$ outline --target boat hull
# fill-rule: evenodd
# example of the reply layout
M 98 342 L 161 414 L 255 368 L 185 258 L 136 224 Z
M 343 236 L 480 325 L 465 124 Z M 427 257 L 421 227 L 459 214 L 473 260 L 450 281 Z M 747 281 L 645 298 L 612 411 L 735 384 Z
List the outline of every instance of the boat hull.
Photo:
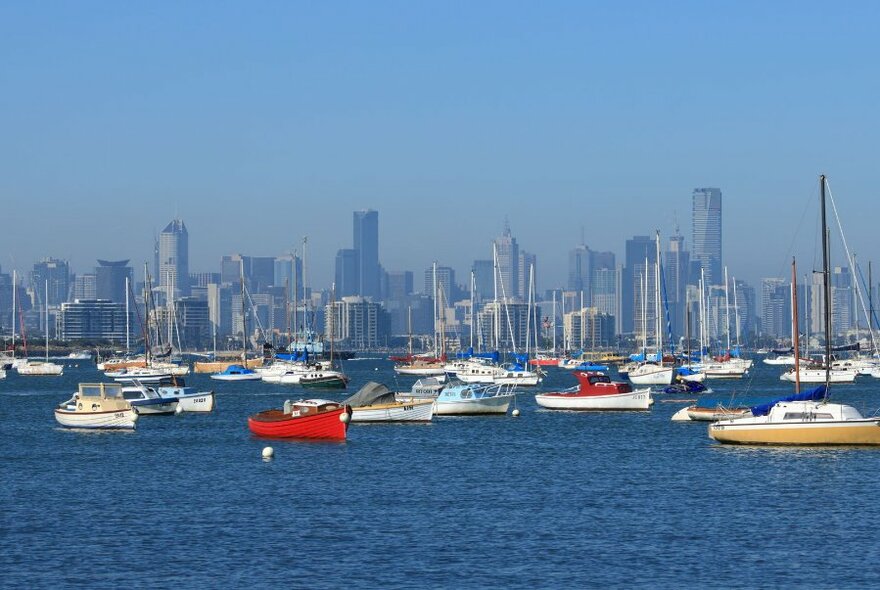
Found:
M 446 372 L 443 367 L 417 367 L 395 366 L 394 369 L 395 373 L 402 375 L 423 376 L 435 376 L 442 375 Z
M 733 408 L 729 409 L 719 408 L 701 408 L 694 406 L 686 408 L 687 416 L 694 421 L 706 421 L 715 422 L 721 420 L 727 420 L 745 417 L 751 415 L 751 411 L 747 408 Z
M 634 384 L 639 385 L 670 385 L 673 379 L 674 369 L 670 367 L 648 372 L 650 373 L 639 374 L 634 371 L 630 371 L 627 378 Z
M 219 373 L 224 371 L 232 365 L 242 365 L 252 369 L 263 366 L 263 358 L 249 359 L 244 363 L 239 359 L 227 361 L 197 362 L 193 363 L 193 373 Z
M 834 422 L 808 422 L 793 424 L 749 425 L 739 426 L 715 423 L 709 426 L 708 432 L 710 437 L 719 442 L 735 444 L 765 445 L 880 445 L 880 419 L 868 419 Z
M 825 383 L 826 379 L 825 370 L 800 370 L 800 383 Z M 831 370 L 828 378 L 830 383 L 853 383 L 857 375 L 856 371 L 837 371 Z M 780 380 L 795 382 L 795 377 L 794 370 L 781 374 Z
M 496 396 L 470 399 L 450 400 L 435 400 L 434 405 L 434 415 L 472 415 L 495 414 L 506 414 L 508 410 L 510 403 L 514 399 L 514 394 Z
M 87 429 L 134 429 L 137 421 L 137 415 L 132 409 L 112 411 L 88 413 L 76 412 L 56 409 L 54 413 L 57 422 L 65 427 Z
M 649 388 L 644 388 L 625 393 L 606 395 L 549 394 L 539 394 L 535 396 L 536 402 L 543 408 L 582 411 L 597 410 L 648 410 L 653 402 Z
M 214 380 L 223 381 L 258 381 L 262 379 L 262 376 L 258 373 L 253 373 L 249 374 L 226 374 L 228 375 L 221 374 L 211 375 L 210 378 Z
M 351 420 L 354 423 L 383 422 L 428 422 L 432 420 L 434 409 L 433 400 L 406 402 L 394 404 L 386 404 L 374 406 L 358 407 L 353 408 Z
M 341 415 L 351 408 L 341 407 L 315 415 L 293 417 L 283 414 L 281 410 L 272 410 L 249 417 L 248 422 L 249 429 L 257 436 L 267 438 L 296 439 L 345 440 L 348 424 L 341 420 Z M 283 416 L 276 419 L 270 419 L 277 415 Z
M 63 373 L 63 366 L 55 363 L 41 363 L 30 363 L 18 365 L 16 369 L 21 376 L 61 376 Z

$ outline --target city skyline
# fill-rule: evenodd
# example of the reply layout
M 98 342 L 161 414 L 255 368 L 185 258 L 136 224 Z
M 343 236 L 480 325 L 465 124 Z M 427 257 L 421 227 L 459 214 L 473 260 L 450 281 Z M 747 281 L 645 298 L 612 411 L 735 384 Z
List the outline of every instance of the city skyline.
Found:
M 48 10 L 22 2 L 6 8 L 6 22 L 15 23 L 0 45 L 11 59 L 3 66 L 7 92 L 0 114 L 6 140 L 0 146 L 0 193 L 8 204 L 0 244 L 2 267 L 24 269 L 45 256 L 65 257 L 80 274 L 99 259 L 151 260 L 149 240 L 173 217 L 185 219 L 192 237 L 190 268 L 209 271 L 224 252 L 281 255 L 309 235 L 313 284 L 329 284 L 348 225 L 336 212 L 372 209 L 383 212 L 379 256 L 386 269 L 421 269 L 437 258 L 461 274 L 508 220 L 520 243 L 540 261 L 539 285 L 564 285 L 567 274 L 566 252 L 576 245 L 584 227 L 588 247 L 623 254 L 625 241 L 634 235 L 668 234 L 690 212 L 693 187 L 721 187 L 725 197 L 724 248 L 727 264 L 754 285 L 765 276 L 783 276 L 792 252 L 792 236 L 805 237 L 799 219 L 811 220 L 817 175 L 828 173 L 852 248 L 865 261 L 880 258 L 872 241 L 871 209 L 874 191 L 872 139 L 880 130 L 874 107 L 879 82 L 871 76 L 876 6 L 852 2 L 846 11 L 826 11 L 821 3 L 799 3 L 797 9 L 746 2 L 727 6 L 660 7 L 643 1 L 630 8 L 564 2 L 539 9 L 487 2 L 469 8 L 466 20 L 455 6 L 414 6 L 400 12 L 385 4 L 349 7 L 337 14 L 326 7 L 268 3 L 263 7 L 213 6 L 211 28 L 198 7 L 157 3 L 149 9 L 112 5 L 84 16 L 82 7 L 59 4 Z

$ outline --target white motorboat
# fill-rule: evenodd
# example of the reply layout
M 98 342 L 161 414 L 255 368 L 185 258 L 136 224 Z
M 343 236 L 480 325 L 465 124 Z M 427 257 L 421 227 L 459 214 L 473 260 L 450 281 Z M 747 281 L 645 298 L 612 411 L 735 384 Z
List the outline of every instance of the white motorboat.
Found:
M 517 386 L 536 386 L 543 380 L 537 371 L 530 371 L 517 364 L 512 364 L 504 366 L 500 366 L 478 363 L 470 363 L 458 369 L 455 374 L 457 379 L 465 383 L 489 384 Z
M 823 368 L 806 368 L 802 367 L 798 370 L 800 383 L 826 383 L 826 370 Z M 828 383 L 853 383 L 858 373 L 853 370 L 830 370 L 828 373 Z M 796 378 L 795 368 L 791 368 L 780 376 L 780 380 L 794 382 Z
M 122 391 L 122 395 L 139 415 L 163 415 L 172 414 L 176 411 L 178 404 L 177 398 L 164 397 L 158 394 L 155 390 L 137 382 L 132 382 L 123 386 Z
M 447 386 L 440 393 L 434 402 L 434 414 L 440 415 L 506 414 L 510 403 L 516 397 L 511 388 L 498 385 L 478 385 L 462 383 Z
M 16 364 L 15 368 L 20 375 L 27 376 L 61 376 L 63 373 L 63 365 L 58 364 L 46 361 L 31 361 L 29 362 Z
M 577 410 L 648 410 L 653 402 L 649 388 L 634 390 L 629 384 L 620 382 L 612 382 L 608 376 L 598 372 L 575 372 L 575 377 L 579 380 L 579 385 L 567 390 L 549 393 L 537 394 L 535 398 L 538 405 L 550 409 Z
M 628 379 L 634 384 L 641 385 L 671 385 L 674 374 L 674 367 L 667 367 L 649 362 L 644 362 L 629 370 L 627 374 Z
M 96 429 L 134 429 L 139 415 L 123 397 L 121 385 L 114 383 L 99 383 L 97 384 L 79 384 L 78 391 L 68 400 L 60 404 L 54 411 L 55 418 L 63 426 L 73 428 Z
M 795 365 L 795 358 L 793 354 L 789 355 L 780 355 L 763 359 L 764 364 L 776 366 L 781 365 Z

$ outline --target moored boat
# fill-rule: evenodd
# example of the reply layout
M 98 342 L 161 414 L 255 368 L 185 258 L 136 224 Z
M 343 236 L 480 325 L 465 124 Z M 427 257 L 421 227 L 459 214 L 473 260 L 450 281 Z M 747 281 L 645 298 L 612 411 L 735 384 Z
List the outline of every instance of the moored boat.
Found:
M 441 390 L 434 402 L 434 414 L 440 415 L 506 414 L 510 403 L 516 397 L 512 388 L 499 385 L 480 385 L 464 383 L 456 383 L 448 386 Z
M 310 399 L 293 402 L 286 400 L 282 409 L 271 409 L 260 412 L 248 418 L 248 426 L 252 433 L 258 436 L 270 438 L 283 438 L 345 440 L 351 416 L 351 408 L 340 403 L 321 399 Z
M 432 420 L 434 403 L 432 399 L 398 398 L 396 394 L 383 385 L 375 382 L 368 382 L 363 388 L 342 403 L 352 408 L 351 422 L 427 422 Z
M 634 390 L 629 384 L 621 382 L 614 382 L 605 374 L 598 372 L 583 372 L 579 371 L 574 373 L 579 382 L 579 386 L 563 391 L 540 394 L 535 395 L 536 402 L 541 406 L 550 409 L 579 410 L 648 410 L 653 402 L 649 388 Z
M 241 365 L 234 364 L 228 366 L 221 372 L 210 375 L 210 379 L 225 381 L 246 381 L 261 380 L 262 378 L 260 374 L 251 369 L 245 367 Z
M 80 383 L 76 393 L 68 400 L 60 404 L 54 411 L 55 418 L 63 426 L 73 428 L 96 429 L 134 429 L 139 415 L 123 397 L 121 385 L 114 383 L 102 383 L 92 384 Z
M 643 362 L 632 368 L 627 373 L 627 377 L 633 384 L 640 385 L 669 385 L 673 382 L 674 368 L 665 366 L 651 362 Z

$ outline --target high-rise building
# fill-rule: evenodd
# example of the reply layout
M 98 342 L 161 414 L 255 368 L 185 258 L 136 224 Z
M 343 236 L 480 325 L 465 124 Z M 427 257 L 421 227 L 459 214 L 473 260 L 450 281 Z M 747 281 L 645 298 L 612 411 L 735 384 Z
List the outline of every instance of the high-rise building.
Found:
M 336 296 L 340 298 L 353 296 L 357 295 L 360 283 L 359 278 L 358 251 L 351 249 L 339 249 L 336 255 L 335 264 L 335 284 Z
M 591 271 L 591 258 L 589 249 L 586 245 L 581 244 L 569 252 L 568 290 L 573 291 L 583 291 L 588 292 L 590 287 Z
M 173 287 L 175 297 L 188 296 L 190 291 L 188 256 L 188 233 L 184 222 L 179 219 L 173 219 L 159 235 L 159 287 L 167 293 Z
M 413 293 L 414 283 L 414 276 L 412 271 L 387 271 L 387 278 L 386 299 L 400 302 Z
M 521 249 L 518 259 L 518 279 L 519 285 L 517 290 L 521 297 L 526 300 L 528 299 L 530 287 L 530 280 L 534 280 L 535 286 L 537 289 L 537 271 L 536 256 Z
M 233 334 L 233 311 L 232 304 L 233 292 L 233 287 L 227 284 L 222 284 L 215 283 L 207 285 L 207 296 L 209 315 L 209 320 L 211 324 L 212 338 L 215 334 L 220 338 L 224 338 Z
M 686 288 L 689 274 L 690 254 L 685 248 L 685 241 L 676 228 L 676 234 L 670 237 L 668 247 L 662 261 L 664 274 L 666 299 L 669 310 L 671 325 L 673 333 L 680 336 L 685 333 L 685 318 Z
M 205 347 L 212 341 L 212 328 L 210 317 L 209 302 L 205 299 L 193 297 L 183 297 L 176 301 L 175 306 L 179 335 L 184 347 Z
M 246 275 L 248 287 L 251 293 L 266 293 L 269 287 L 274 285 L 275 277 L 275 264 L 276 258 L 269 256 L 252 256 L 251 263 L 250 273 Z
M 325 325 L 326 337 L 336 342 L 344 342 L 349 346 L 358 349 L 368 349 L 387 344 L 387 340 L 390 335 L 390 320 L 388 314 L 380 304 L 358 296 L 344 297 L 340 300 L 328 303 L 325 309 Z
M 67 301 L 70 293 L 71 280 L 68 262 L 65 260 L 46 258 L 34 265 L 31 277 L 31 287 L 36 295 L 38 301 L 43 302 L 46 285 L 48 281 L 48 306 L 57 306 Z
M 534 305 L 530 310 L 528 303 L 500 300 L 496 302 L 492 301 L 485 304 L 477 314 L 477 323 L 475 327 L 476 341 L 481 343 L 487 349 L 509 350 L 514 349 L 526 349 L 530 327 L 529 317 L 540 317 L 537 309 Z M 532 339 L 534 334 L 534 326 L 531 326 Z
M 621 270 L 613 268 L 598 268 L 593 270 L 591 282 L 592 283 L 591 296 L 592 307 L 600 314 L 604 314 L 612 319 L 612 330 L 615 335 L 620 334 L 620 323 L 619 319 L 620 305 L 620 280 Z
M 303 272 L 302 260 L 298 255 L 291 254 L 283 256 L 276 257 L 274 264 L 274 286 L 286 288 L 290 300 L 302 301 L 304 297 Z
M 493 291 L 494 287 L 493 274 L 494 265 L 492 260 L 475 260 L 472 267 L 472 271 L 474 275 L 474 282 L 475 298 L 478 302 L 492 299 L 494 295 Z M 467 290 L 470 291 L 470 282 L 468 282 Z
M 625 252 L 625 265 L 621 282 L 622 289 L 621 298 L 621 332 L 626 333 L 633 333 L 638 331 L 640 336 L 643 323 L 643 308 L 648 317 L 646 322 L 649 332 L 653 326 L 654 308 L 653 302 L 655 285 L 654 276 L 654 267 L 656 263 L 656 244 L 653 238 L 646 236 L 636 236 L 626 241 Z M 643 296 L 646 278 L 648 283 L 647 291 L 648 295 L 647 305 L 643 307 Z
M 722 197 L 721 190 L 717 188 L 698 188 L 693 190 L 692 223 L 692 249 L 691 256 L 693 260 L 698 262 L 705 273 L 706 285 L 717 285 L 723 283 L 722 264 Z
M 494 240 L 494 247 L 497 263 L 498 297 L 512 299 L 522 297 L 519 291 L 520 283 L 519 277 L 520 259 L 519 247 L 516 240 L 512 235 L 509 225 L 505 224 L 503 235 Z
M 66 302 L 62 303 L 58 325 L 60 329 L 60 337 L 64 340 L 108 340 L 116 342 L 124 342 L 126 338 L 126 319 L 124 303 L 93 299 L 91 300 L 76 300 L 71 303 Z
M 74 276 L 73 299 L 88 300 L 93 300 L 97 298 L 96 275 L 92 273 L 85 273 Z
M 766 337 L 780 338 L 791 336 L 791 285 L 781 278 L 763 278 L 762 283 L 761 320 L 761 334 Z
M 442 293 L 443 301 L 444 306 L 451 307 L 456 289 L 455 284 L 455 271 L 451 267 L 436 265 L 436 287 L 438 291 Z M 434 279 L 435 281 L 434 265 L 426 269 L 424 273 L 424 293 L 432 297 L 436 297 L 434 290 Z
M 133 291 L 134 285 L 132 284 L 133 274 L 132 268 L 129 265 L 129 260 L 109 261 L 98 259 L 98 265 L 95 269 L 96 283 L 96 299 L 103 299 L 115 302 L 124 302 L 126 298 L 126 278 L 129 282 L 129 286 Z
M 377 300 L 381 297 L 380 286 L 379 243 L 378 212 L 374 210 L 354 211 L 353 218 L 353 249 L 357 252 L 358 282 L 357 294 Z

